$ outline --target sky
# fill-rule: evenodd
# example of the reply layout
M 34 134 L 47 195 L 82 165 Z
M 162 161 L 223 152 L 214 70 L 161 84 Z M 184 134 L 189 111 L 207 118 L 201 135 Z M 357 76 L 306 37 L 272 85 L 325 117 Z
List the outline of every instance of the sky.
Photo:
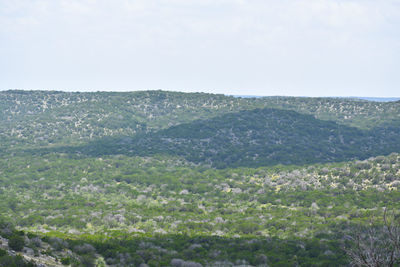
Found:
M 232 95 L 353 96 L 400 97 L 400 0 L 0 0 L 0 90 L 12 89 L 82 91 L 105 91 L 168 90 L 174 91 L 222 93 Z

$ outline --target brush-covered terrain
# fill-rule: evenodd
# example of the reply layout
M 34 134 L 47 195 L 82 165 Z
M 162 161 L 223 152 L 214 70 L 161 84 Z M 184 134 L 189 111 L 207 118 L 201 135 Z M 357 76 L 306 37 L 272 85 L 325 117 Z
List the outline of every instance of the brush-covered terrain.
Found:
M 347 253 L 354 245 L 351 236 L 361 228 L 383 224 L 384 209 L 398 213 L 400 206 L 400 102 L 375 102 L 355 99 L 278 97 L 245 98 L 199 93 L 184 93 L 157 91 L 118 93 L 105 92 L 78 93 L 36 91 L 2 91 L 0 95 L 0 266 L 195 266 L 348 266 L 351 261 Z

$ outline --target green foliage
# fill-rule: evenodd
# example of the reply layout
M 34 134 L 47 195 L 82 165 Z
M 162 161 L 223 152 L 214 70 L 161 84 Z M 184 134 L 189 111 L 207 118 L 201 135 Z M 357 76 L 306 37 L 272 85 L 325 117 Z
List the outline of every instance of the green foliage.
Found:
M 152 266 L 288 266 L 346 266 L 349 261 L 343 249 L 348 235 L 361 225 L 368 225 L 372 218 L 382 218 L 384 208 L 400 210 L 400 155 L 400 106 L 398 102 L 384 103 L 334 98 L 297 98 L 287 97 L 241 98 L 207 94 L 189 94 L 157 91 L 120 93 L 103 92 L 86 93 L 6 91 L 0 93 L 0 213 L 5 218 L 0 221 L 0 236 L 9 239 L 10 247 L 22 249 L 26 237 L 26 246 L 34 250 L 35 256 L 61 259 L 61 264 L 76 266 L 139 266 L 143 263 Z M 20 257 L 10 256 L 0 250 L 0 266 L 28 266 Z
M 64 257 L 66 258 L 61 258 L 61 263 L 64 265 L 70 265 L 71 261 L 69 257 Z
M 121 154 L 148 156 L 157 154 L 183 156 L 186 160 L 197 163 L 209 164 L 213 167 L 220 168 L 236 167 L 240 166 L 255 167 L 282 164 L 288 165 L 293 164 L 299 165 L 322 162 L 344 161 L 356 158 L 363 159 L 378 155 L 400 151 L 400 126 L 389 131 L 388 128 L 379 129 L 377 128 L 367 131 L 330 122 L 316 119 L 312 116 L 300 114 L 293 111 L 265 108 L 231 113 L 205 120 L 201 120 L 168 128 L 157 132 L 128 139 L 115 138 L 98 141 L 77 149 L 80 153 L 94 155 Z
M 319 119 L 324 120 L 334 121 L 340 124 L 364 129 L 392 125 L 399 125 L 398 117 L 400 106 L 398 102 L 390 102 L 386 103 L 365 101 L 353 99 L 329 98 L 279 97 L 249 98 L 237 98 L 229 96 L 198 93 L 186 93 L 151 91 L 117 93 L 107 92 L 84 93 L 37 91 L 23 91 L 12 90 L 0 92 L 0 118 L 3 122 L 0 126 L 0 144 L 4 147 L 16 147 L 27 144 L 37 146 L 76 143 L 95 139 L 106 136 L 133 135 L 156 130 L 164 129 L 172 126 L 197 120 L 211 118 L 228 113 L 259 108 L 275 108 L 285 110 L 292 110 L 302 114 L 312 115 Z
M 21 251 L 23 248 L 25 244 L 24 237 L 20 235 L 17 234 L 13 234 L 9 239 L 8 244 L 10 248 L 16 251 Z
M 17 255 L 15 256 L 6 256 L 0 257 L 0 267 L 35 267 L 36 265 L 35 263 L 31 262 L 26 262 L 22 256 L 21 255 Z

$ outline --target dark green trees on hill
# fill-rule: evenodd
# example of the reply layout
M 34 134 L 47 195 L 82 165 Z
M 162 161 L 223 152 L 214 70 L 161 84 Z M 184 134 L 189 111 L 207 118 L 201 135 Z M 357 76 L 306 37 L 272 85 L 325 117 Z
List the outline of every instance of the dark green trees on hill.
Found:
M 363 159 L 373 156 L 400 151 L 400 127 L 375 128 L 370 130 L 362 130 L 357 128 L 341 125 L 334 122 L 319 120 L 310 115 L 304 115 L 293 111 L 265 108 L 231 113 L 205 120 L 200 120 L 171 127 L 167 129 L 134 137 L 127 136 L 101 139 L 84 146 L 69 150 L 65 148 L 66 152 L 94 155 L 125 154 L 129 155 L 150 156 L 158 154 L 180 156 L 189 161 L 209 165 L 213 167 L 220 168 L 243 166 L 254 167 L 281 164 L 296 164 L 296 165 L 350 160 L 358 158 Z

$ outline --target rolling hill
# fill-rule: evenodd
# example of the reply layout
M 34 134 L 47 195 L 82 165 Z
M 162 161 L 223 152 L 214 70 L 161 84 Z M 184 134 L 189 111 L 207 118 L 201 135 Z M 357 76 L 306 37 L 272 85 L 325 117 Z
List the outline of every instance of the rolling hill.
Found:
M 292 164 L 297 165 L 344 161 L 358 159 L 365 159 L 373 156 L 386 155 L 400 150 L 400 127 L 382 127 L 365 130 L 338 124 L 336 122 L 319 120 L 310 115 L 305 115 L 289 110 L 265 108 L 261 109 L 246 110 L 235 113 L 230 113 L 204 120 L 197 120 L 189 123 L 185 123 L 155 132 L 151 132 L 134 136 L 112 137 L 99 139 L 81 146 L 73 146 L 59 147 L 55 149 L 43 149 L 35 151 L 42 153 L 59 152 L 97 156 L 116 154 L 121 154 L 135 156 L 146 156 L 163 155 L 180 156 L 191 162 L 218 168 L 236 167 L 240 166 L 255 167 L 283 164 L 288 165 Z
M 9 90 L 0 93 L 0 266 L 51 266 L 138 266 L 142 267 L 181 266 L 347 266 L 351 263 L 348 252 L 355 249 L 354 235 L 375 232 L 374 240 L 380 240 L 386 235 L 383 217 L 389 212 L 391 221 L 396 222 L 400 208 L 400 102 L 376 102 L 357 99 L 337 98 L 275 97 L 245 98 L 211 94 L 156 91 L 128 92 L 96 92 L 90 93 L 70 92 Z M 381 253 L 386 253 L 391 247 L 381 247 Z

